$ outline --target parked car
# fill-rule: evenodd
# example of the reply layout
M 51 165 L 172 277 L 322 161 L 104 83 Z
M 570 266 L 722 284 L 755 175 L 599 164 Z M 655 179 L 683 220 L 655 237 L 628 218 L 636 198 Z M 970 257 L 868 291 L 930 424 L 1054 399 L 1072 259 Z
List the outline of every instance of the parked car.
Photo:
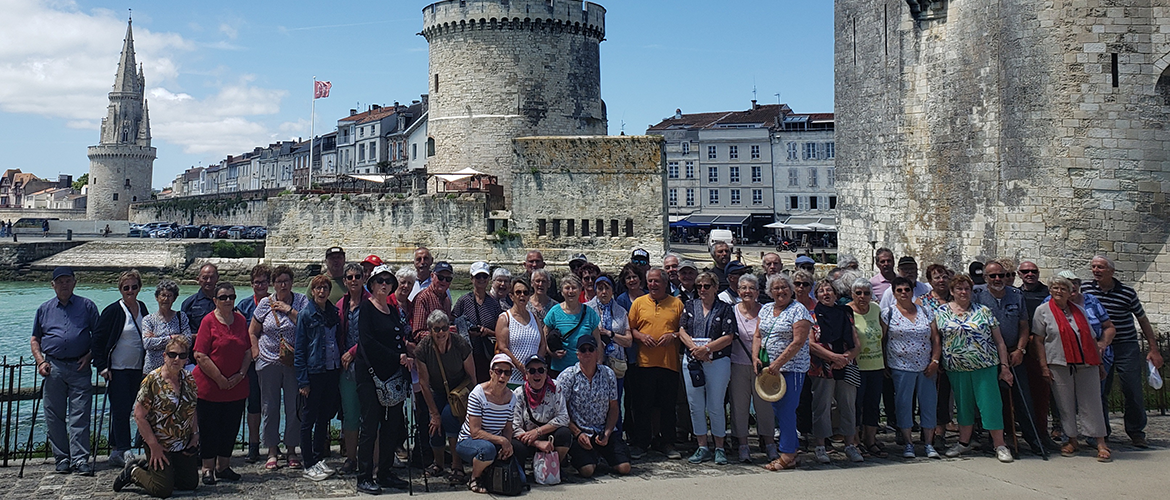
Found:
M 139 224 L 130 224 L 130 228 L 128 236 L 131 237 L 143 237 L 143 225 Z

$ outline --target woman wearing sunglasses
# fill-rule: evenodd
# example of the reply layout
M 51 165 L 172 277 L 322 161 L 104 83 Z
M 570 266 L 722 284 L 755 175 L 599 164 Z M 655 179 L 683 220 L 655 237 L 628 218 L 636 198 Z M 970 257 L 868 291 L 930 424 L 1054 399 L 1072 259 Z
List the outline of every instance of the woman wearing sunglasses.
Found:
M 874 457 L 883 458 L 889 455 L 877 444 L 876 439 L 884 381 L 886 376 L 883 352 L 883 334 L 880 323 L 880 311 L 878 306 L 872 302 L 873 288 L 871 282 L 866 279 L 858 279 L 850 286 L 853 299 L 849 304 L 854 313 L 854 322 L 859 341 L 857 359 L 857 365 L 861 373 L 861 384 L 857 396 L 862 432 L 861 440 L 867 452 Z
M 569 416 L 564 395 L 549 376 L 549 371 L 543 358 L 539 356 L 529 356 L 525 364 L 525 384 L 513 390 L 515 405 L 512 420 L 514 434 L 511 441 L 516 458 L 521 461 L 521 465 L 538 451 L 543 452 L 556 452 L 559 461 L 563 461 L 567 456 L 569 448 L 572 443 L 572 434 L 569 429 Z
M 93 331 L 93 365 L 102 377 L 108 381 L 107 394 L 111 408 L 109 442 L 111 450 L 109 461 L 111 466 L 119 467 L 124 466 L 132 447 L 130 421 L 135 396 L 142 381 L 145 352 L 142 336 L 143 319 L 148 312 L 144 303 L 137 298 L 141 285 L 141 277 L 137 269 L 121 273 L 118 282 L 121 298 L 103 310 Z
M 543 333 L 541 319 L 525 307 L 535 290 L 522 275 L 511 279 L 510 290 L 512 298 L 512 307 L 500 314 L 496 324 L 496 347 L 502 353 L 508 355 L 516 369 L 509 381 L 509 388 L 514 389 L 522 385 L 525 379 L 521 372 L 523 366 L 522 361 L 534 355 L 547 356 L 547 347 Z
M 914 282 L 901 276 L 892 279 L 890 290 L 895 298 L 895 304 L 882 312 L 881 325 L 887 339 L 886 354 L 895 389 L 895 405 L 897 426 L 905 442 L 902 458 L 912 458 L 916 456 L 912 438 L 914 400 L 916 395 L 920 410 L 921 424 L 924 435 L 924 450 L 927 458 L 941 458 L 933 444 L 936 422 L 937 398 L 936 379 L 940 363 L 941 351 L 938 331 L 931 312 L 913 302 Z
M 339 337 L 342 341 L 341 365 L 343 370 L 339 383 L 339 388 L 342 412 L 341 417 L 346 459 L 338 473 L 348 475 L 356 471 L 357 446 L 361 407 L 357 391 L 357 376 L 354 363 L 359 336 L 359 317 L 360 305 L 371 295 L 365 288 L 365 271 L 362 265 L 357 263 L 347 263 L 343 269 L 346 292 L 335 306 L 338 311 L 340 324 Z
M 732 305 L 717 298 L 718 290 L 718 276 L 710 272 L 703 272 L 696 278 L 695 285 L 700 297 L 686 302 L 680 326 L 679 339 L 686 349 L 685 361 L 687 369 L 683 376 L 692 425 L 699 447 L 688 460 L 695 464 L 713 460 L 718 466 L 727 464 L 724 443 L 726 424 L 724 401 L 731 375 L 730 345 L 737 330 Z M 711 422 L 710 431 L 714 439 L 714 451 L 708 445 L 708 416 Z M 728 279 L 738 285 L 738 276 Z
M 198 391 L 197 411 L 199 428 L 204 431 L 200 440 L 200 448 L 203 461 L 203 483 L 212 486 L 219 479 L 237 482 L 241 476 L 230 468 L 230 460 L 249 389 L 247 378 L 248 366 L 252 360 L 251 343 L 244 317 L 234 310 L 236 295 L 234 286 L 227 282 L 218 282 L 214 291 L 215 310 L 204 317 L 199 329 L 193 350 L 197 366 L 193 373 Z
M 758 300 L 759 293 L 759 280 L 755 275 L 746 274 L 739 279 L 739 296 L 742 301 L 733 308 L 737 323 L 739 338 L 733 340 L 731 348 L 731 377 L 729 394 L 733 434 L 739 443 L 738 460 L 744 463 L 751 463 L 748 441 L 749 417 L 752 409 L 755 409 L 759 443 L 771 461 L 779 457 L 774 435 L 775 419 L 771 405 L 762 399 L 754 389 L 753 355 L 748 350 L 759 323 L 759 314 L 761 307 Z
M 146 374 L 139 390 L 134 410 L 134 416 L 139 432 L 147 446 L 147 455 L 145 463 L 135 460 L 131 461 L 114 481 L 113 488 L 116 493 L 129 484 L 135 484 L 146 490 L 147 494 L 161 498 L 169 498 L 174 490 L 195 490 L 199 482 L 199 455 L 200 429 L 197 415 L 197 384 L 193 376 L 182 369 L 188 360 L 189 342 L 185 336 L 176 335 L 169 338 L 164 348 L 164 365 Z
M 507 383 L 513 372 L 513 363 L 507 355 L 497 354 L 491 359 L 489 380 L 475 386 L 468 398 L 467 415 L 459 434 L 456 450 L 463 460 L 472 462 L 472 471 L 468 486 L 471 491 L 478 493 L 487 493 L 487 488 L 479 481 L 483 473 L 496 459 L 509 460 L 514 452 L 510 437 L 514 435 L 513 428 L 513 417 L 515 401 L 515 394 L 507 388 Z
M 452 482 L 464 483 L 465 477 L 461 458 L 454 449 L 461 423 L 452 413 L 448 398 L 449 390 L 461 387 L 470 387 L 477 383 L 471 344 L 460 335 L 452 335 L 450 331 L 450 318 L 441 310 L 435 310 L 427 317 L 429 334 L 421 339 L 415 352 L 415 367 L 418 372 L 420 391 L 427 410 L 425 415 L 428 420 L 427 433 L 435 462 L 426 468 L 426 473 L 432 477 L 444 476 L 444 442 L 446 441 L 452 456 L 451 475 Z
M 299 390 L 301 411 L 301 440 L 306 469 L 305 477 L 318 482 L 331 476 L 336 472 L 323 461 L 323 454 L 328 449 L 329 423 L 340 404 L 340 380 L 342 368 L 341 358 L 344 347 L 344 332 L 339 329 L 340 319 L 338 311 L 330 299 L 333 281 L 325 275 L 317 275 L 311 280 L 309 288 L 313 300 L 301 312 L 297 327 L 294 363 Z
M 179 295 L 179 287 L 173 280 L 164 280 L 159 282 L 154 293 L 158 307 L 156 312 L 148 315 L 143 319 L 142 326 L 143 345 L 145 350 L 145 359 L 143 367 L 144 375 L 162 366 L 165 361 L 165 347 L 173 336 L 182 336 L 186 338 L 189 346 L 193 341 L 192 329 L 185 314 L 171 308 Z

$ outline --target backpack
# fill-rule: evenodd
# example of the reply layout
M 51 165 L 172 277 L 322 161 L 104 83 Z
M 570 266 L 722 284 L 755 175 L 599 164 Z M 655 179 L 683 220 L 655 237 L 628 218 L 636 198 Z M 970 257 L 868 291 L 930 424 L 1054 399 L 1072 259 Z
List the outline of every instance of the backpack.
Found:
M 507 460 L 497 460 L 484 472 L 481 478 L 481 483 L 489 493 L 508 496 L 517 496 L 529 488 L 523 469 L 519 462 L 514 456 Z

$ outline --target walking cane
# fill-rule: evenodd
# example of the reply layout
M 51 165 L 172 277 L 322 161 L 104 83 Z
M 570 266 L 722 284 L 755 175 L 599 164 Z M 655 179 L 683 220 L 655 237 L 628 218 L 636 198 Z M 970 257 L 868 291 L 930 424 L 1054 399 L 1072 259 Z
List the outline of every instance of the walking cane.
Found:
M 1028 406 L 1028 402 L 1022 389 L 1018 383 L 1013 383 L 1012 386 L 1018 390 L 1023 404 L 1027 422 L 1036 438 L 1041 441 L 1039 444 L 1042 459 L 1046 461 L 1049 460 L 1049 452 L 1043 445 L 1042 437 L 1037 431 L 1034 418 L 1031 410 Z M 1013 376 L 1013 382 L 1017 377 L 1016 368 L 1009 365 L 1009 370 Z
M 1016 412 L 1014 403 L 1013 386 L 1017 385 L 1014 378 L 1013 383 L 1008 388 L 1008 405 L 1010 417 L 1007 422 L 1004 422 L 1005 426 L 1005 432 L 1010 431 L 1010 435 L 1014 452 L 1018 457 L 1019 453 L 1019 440 L 1016 427 Z M 1015 377 L 1014 371 L 1013 373 L 1013 378 Z
M 35 430 L 39 406 L 40 398 L 34 398 L 34 403 L 32 413 L 32 418 L 25 453 L 22 461 L 20 470 L 18 474 L 18 478 L 22 478 L 26 463 L 30 456 L 32 451 L 33 435 Z M 36 395 L 37 391 L 36 381 L 37 381 L 36 375 L 34 375 L 34 379 L 33 394 Z M 43 393 L 43 382 L 41 388 Z

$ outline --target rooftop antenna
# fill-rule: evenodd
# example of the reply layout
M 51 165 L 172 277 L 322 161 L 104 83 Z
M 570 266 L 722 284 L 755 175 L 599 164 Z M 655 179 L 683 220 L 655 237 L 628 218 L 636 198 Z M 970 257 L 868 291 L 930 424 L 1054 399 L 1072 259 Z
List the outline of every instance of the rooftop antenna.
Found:
M 753 91 L 752 89 L 753 96 L 753 100 L 757 100 L 757 89 L 755 81 L 755 77 L 753 77 Z
M 128 19 L 131 23 L 132 21 L 132 9 L 128 9 L 129 12 Z

